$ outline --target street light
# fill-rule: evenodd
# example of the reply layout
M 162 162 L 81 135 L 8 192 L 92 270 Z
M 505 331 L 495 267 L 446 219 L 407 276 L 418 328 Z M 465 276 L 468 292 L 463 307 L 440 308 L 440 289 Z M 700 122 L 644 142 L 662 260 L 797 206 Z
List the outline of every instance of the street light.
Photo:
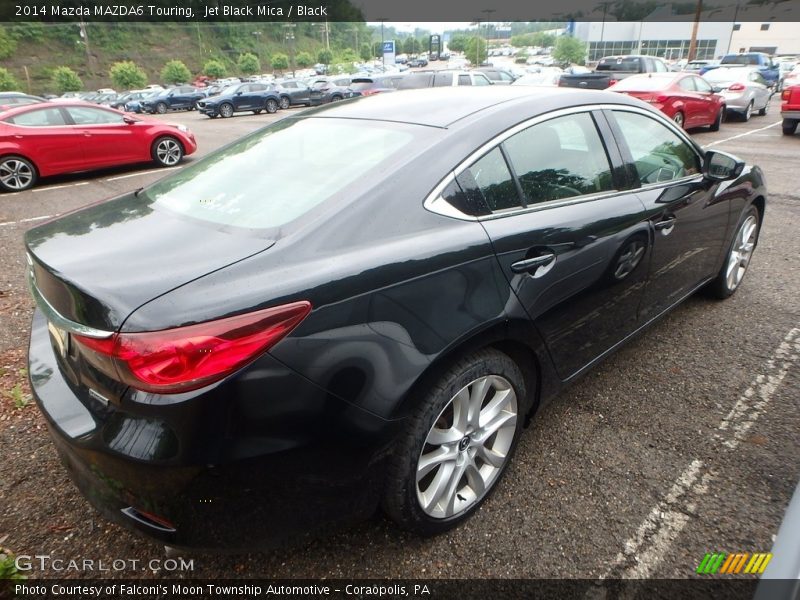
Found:
M 294 46 L 294 42 L 295 38 L 294 29 L 297 25 L 294 23 L 288 23 L 283 26 L 286 28 L 285 39 L 289 44 L 290 60 L 290 67 L 292 71 L 292 76 L 295 77 L 295 67 Z
M 384 24 L 387 19 L 385 18 L 381 18 L 377 20 L 381 23 L 381 58 L 383 67 L 385 72 L 385 64 L 384 41 Z

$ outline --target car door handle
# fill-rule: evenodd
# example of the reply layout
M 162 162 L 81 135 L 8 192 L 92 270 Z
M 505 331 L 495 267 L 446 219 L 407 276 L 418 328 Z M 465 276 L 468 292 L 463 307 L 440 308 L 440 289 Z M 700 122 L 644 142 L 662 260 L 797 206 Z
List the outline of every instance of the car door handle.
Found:
M 676 217 L 670 217 L 665 219 L 654 224 L 654 228 L 658 231 L 662 231 L 671 229 L 674 225 L 676 221 Z
M 555 253 L 549 253 L 512 263 L 511 268 L 512 272 L 517 273 L 534 272 L 541 267 L 552 265 L 556 258 Z

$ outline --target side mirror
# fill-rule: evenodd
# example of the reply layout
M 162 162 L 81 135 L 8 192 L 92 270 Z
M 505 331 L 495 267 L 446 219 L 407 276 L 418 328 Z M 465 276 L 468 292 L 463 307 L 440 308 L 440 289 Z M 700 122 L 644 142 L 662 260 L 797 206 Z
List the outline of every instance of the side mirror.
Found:
M 135 123 L 139 120 L 126 115 L 123 117 L 123 121 L 127 124 L 130 125 Z
M 703 173 L 706 178 L 716 181 L 723 181 L 735 179 L 741 174 L 745 167 L 745 163 L 737 158 L 724 152 L 710 150 L 705 153 L 703 168 Z
M 720 86 L 712 86 L 712 90 L 714 93 L 718 93 L 722 91 L 723 88 Z

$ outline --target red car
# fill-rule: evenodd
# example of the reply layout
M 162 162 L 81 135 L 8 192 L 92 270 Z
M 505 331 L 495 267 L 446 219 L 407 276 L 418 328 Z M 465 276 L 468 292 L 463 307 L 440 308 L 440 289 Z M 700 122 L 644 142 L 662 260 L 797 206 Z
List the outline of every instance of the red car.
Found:
M 624 93 L 644 100 L 660 110 L 677 124 L 684 129 L 707 126 L 713 131 L 719 130 L 726 109 L 724 98 L 714 93 L 710 84 L 701 77 L 691 73 L 658 72 L 632 76 L 622 80 L 610 89 L 615 92 Z
M 171 167 L 179 163 L 185 155 L 193 153 L 197 148 L 194 136 L 185 126 L 167 124 L 157 120 L 145 120 L 117 110 L 77 101 L 69 102 L 31 104 L 0 112 L 0 189 L 15 192 L 32 188 L 40 177 L 153 161 L 164 167 Z
M 782 105 L 781 103 L 782 129 L 784 135 L 792 135 L 796 132 L 798 124 L 800 121 L 800 85 L 794 85 L 783 90 L 781 95 Z

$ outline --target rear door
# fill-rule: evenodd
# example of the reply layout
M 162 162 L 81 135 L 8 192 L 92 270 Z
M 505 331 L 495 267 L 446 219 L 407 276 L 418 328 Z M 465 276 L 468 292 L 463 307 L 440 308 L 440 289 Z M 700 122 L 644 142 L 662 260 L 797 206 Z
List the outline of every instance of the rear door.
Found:
M 642 302 L 641 315 L 643 321 L 655 317 L 695 290 L 700 284 L 715 274 L 727 233 L 729 214 L 729 201 L 715 197 L 715 187 L 701 173 L 702 157 L 683 132 L 657 116 L 622 107 L 606 113 L 634 183 L 635 192 L 645 207 L 645 215 L 653 237 L 653 247 L 649 262 L 650 276 Z
M 52 174 L 85 168 L 85 160 L 82 146 L 83 134 L 70 125 L 62 109 L 54 107 L 31 110 L 2 120 L 9 124 L 6 134 L 9 142 L 20 148 L 21 152 L 31 160 L 43 174 Z
M 603 118 L 584 108 L 560 111 L 512 129 L 501 143 L 488 151 L 458 176 L 459 185 L 471 196 L 484 203 L 489 215 L 481 220 L 494 246 L 498 261 L 514 292 L 545 341 L 561 378 L 568 379 L 634 331 L 638 323 L 637 311 L 646 281 L 649 228 L 642 203 L 635 193 L 623 191 L 626 186 L 619 153 L 614 144 L 605 143 L 612 136 Z

